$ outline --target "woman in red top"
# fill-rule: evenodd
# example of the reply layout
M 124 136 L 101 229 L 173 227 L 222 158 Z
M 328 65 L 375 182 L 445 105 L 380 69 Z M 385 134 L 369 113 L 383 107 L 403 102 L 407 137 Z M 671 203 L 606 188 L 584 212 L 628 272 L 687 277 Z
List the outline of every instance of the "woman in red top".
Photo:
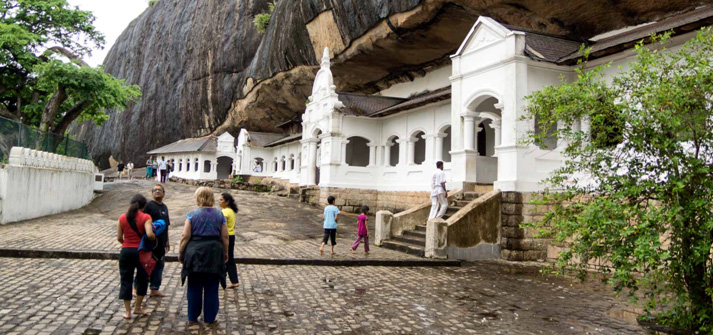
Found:
M 155 240 L 152 223 L 151 216 L 142 212 L 147 202 L 144 196 L 137 194 L 131 200 L 131 204 L 126 214 L 122 214 L 119 219 L 117 227 L 117 240 L 123 245 L 119 257 L 119 266 L 121 283 L 120 288 L 119 299 L 124 301 L 125 310 L 124 319 L 131 319 L 131 314 L 132 284 L 134 280 L 134 270 L 137 270 L 136 276 L 137 284 L 137 298 L 134 310 L 134 314 L 140 315 L 149 315 L 141 307 L 143 299 L 146 294 L 148 286 L 148 279 L 145 272 L 141 267 L 138 250 L 142 236 L 146 234 L 151 241 Z

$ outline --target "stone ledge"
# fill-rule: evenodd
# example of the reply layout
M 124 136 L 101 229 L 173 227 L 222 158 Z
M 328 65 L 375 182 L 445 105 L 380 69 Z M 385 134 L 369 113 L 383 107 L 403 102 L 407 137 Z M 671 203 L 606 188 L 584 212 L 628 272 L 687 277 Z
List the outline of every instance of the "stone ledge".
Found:
M 425 259 L 403 260 L 373 259 L 338 259 L 334 260 L 324 259 L 290 259 L 268 258 L 242 257 L 236 257 L 235 261 L 239 264 L 264 265 L 297 265 L 320 266 L 374 266 L 397 267 L 461 267 L 461 261 L 449 260 L 429 260 Z M 98 251 L 43 250 L 5 249 L 0 249 L 0 257 L 15 258 L 81 259 L 88 260 L 118 260 L 120 252 Z M 166 255 L 166 262 L 178 262 L 177 255 Z

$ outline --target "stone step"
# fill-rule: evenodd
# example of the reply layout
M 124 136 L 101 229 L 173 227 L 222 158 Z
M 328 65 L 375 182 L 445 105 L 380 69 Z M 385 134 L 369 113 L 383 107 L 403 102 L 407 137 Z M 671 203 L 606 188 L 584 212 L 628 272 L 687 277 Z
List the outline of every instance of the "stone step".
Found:
M 410 236 L 402 235 L 400 236 L 395 236 L 391 239 L 394 241 L 402 242 L 407 244 L 411 244 L 417 246 L 425 246 L 425 235 L 421 238 L 413 236 Z
M 463 208 L 464 207 L 448 207 L 446 213 L 447 214 L 452 215 L 459 211 L 459 210 Z
M 408 231 L 403 231 L 403 235 L 401 236 L 408 237 L 412 237 L 425 240 L 426 236 L 426 232 L 420 231 L 414 231 L 406 230 Z
M 464 207 L 472 201 L 473 200 L 458 200 L 453 202 L 450 204 L 460 207 Z
M 425 257 L 425 247 L 416 246 L 414 245 L 392 240 L 388 240 L 383 242 L 382 247 L 393 250 L 413 255 L 420 257 Z
M 481 193 L 473 192 L 463 192 L 464 200 L 470 201 L 474 200 L 478 198 L 482 195 Z
M 425 235 L 426 230 L 426 226 L 424 225 L 417 225 L 414 230 L 417 231 L 423 232 Z

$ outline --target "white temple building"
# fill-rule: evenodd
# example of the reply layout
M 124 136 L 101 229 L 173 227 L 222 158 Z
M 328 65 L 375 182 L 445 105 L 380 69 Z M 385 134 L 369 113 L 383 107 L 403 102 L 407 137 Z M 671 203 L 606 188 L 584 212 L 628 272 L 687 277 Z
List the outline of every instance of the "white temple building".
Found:
M 227 179 L 233 174 L 236 169 L 234 165 L 236 154 L 236 147 L 235 138 L 228 133 L 217 136 L 209 136 L 198 138 L 193 138 L 181 140 L 153 150 L 147 153 L 149 156 L 153 156 L 158 161 L 164 159 L 172 164 L 169 173 L 169 177 L 173 176 L 186 179 Z
M 242 128 L 237 138 L 235 150 L 227 149 L 231 136 L 225 133 L 218 139 L 217 150 L 194 149 L 177 151 L 167 147 L 154 150 L 148 154 L 167 154 L 179 168 L 172 175 L 188 178 L 223 178 L 229 173 L 277 178 L 302 187 L 318 186 L 322 190 L 350 189 L 380 193 L 397 192 L 428 192 L 436 161 L 444 161 L 449 188 L 461 187 L 465 183 L 491 184 L 503 192 L 533 192 L 542 189 L 540 182 L 562 163 L 557 143 L 551 143 L 544 149 L 531 145 L 521 145 L 523 136 L 535 127 L 534 122 L 521 121 L 526 103 L 524 98 L 543 87 L 574 79 L 579 47 L 584 42 L 501 24 L 488 17 L 480 17 L 455 54 L 450 57 L 450 64 L 436 69 L 410 82 L 396 84 L 373 95 L 336 92 L 330 67 L 329 51 L 325 49 L 304 114 L 277 126 L 283 131 L 274 133 L 253 132 Z M 712 16 L 708 7 L 668 20 L 615 32 L 587 41 L 593 48 L 585 68 L 613 62 L 606 75 L 613 75 L 635 57 L 631 46 L 652 33 L 692 26 Z M 670 49 L 685 42 L 696 34 L 688 28 L 671 39 Z M 191 169 L 181 169 L 181 162 L 190 162 Z M 583 121 L 573 127 L 588 128 L 587 122 Z M 229 170 L 230 158 L 236 162 Z

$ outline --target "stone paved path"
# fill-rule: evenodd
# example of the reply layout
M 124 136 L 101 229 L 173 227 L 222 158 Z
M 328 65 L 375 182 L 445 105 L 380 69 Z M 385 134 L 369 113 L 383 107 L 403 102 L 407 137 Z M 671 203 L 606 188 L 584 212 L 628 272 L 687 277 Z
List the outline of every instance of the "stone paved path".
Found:
M 238 204 L 236 257 L 296 259 L 380 259 L 395 260 L 420 258 L 390 250 L 375 247 L 371 238 L 371 255 L 364 255 L 362 246 L 353 256 L 348 249 L 356 237 L 356 215 L 349 215 L 341 217 L 338 233 L 337 255 L 331 256 L 328 252 L 322 257 L 318 251 L 322 236 L 321 209 L 294 200 L 265 194 L 230 190 Z M 116 223 L 120 215 L 125 212 L 131 197 L 138 192 L 148 197 L 153 183 L 144 181 L 105 183 L 105 193 L 98 197 L 88 206 L 79 210 L 13 224 L 0 226 L 0 248 L 47 250 L 118 251 L 121 245 L 116 241 Z M 167 192 L 165 202 L 169 208 L 172 222 L 170 230 L 171 254 L 175 255 L 180 238 L 185 214 L 196 206 L 193 194 L 196 187 L 168 182 L 165 186 Z M 375 218 L 370 219 L 370 235 L 373 236 Z
M 118 298 L 119 275 L 117 261 L 60 259 L 24 259 L 0 258 L 0 334 L 54 335 L 83 334 L 433 334 L 642 334 L 632 321 L 632 308 L 598 283 L 580 284 L 557 278 L 544 277 L 537 272 L 539 265 L 498 262 L 470 263 L 458 268 L 370 267 L 239 265 L 241 285 L 237 290 L 221 291 L 221 307 L 218 326 L 187 325 L 185 290 L 180 284 L 180 263 L 167 263 L 162 289 L 168 296 L 164 298 L 149 298 L 145 305 L 151 316 L 124 322 L 121 316 L 122 305 Z M 148 196 L 152 182 L 136 181 L 106 184 L 107 191 L 85 208 L 72 212 L 0 227 L 0 247 L 30 250 L 63 250 L 118 251 L 119 245 L 115 240 L 116 218 L 125 211 L 130 197 L 138 191 Z M 292 200 L 248 192 L 232 192 L 240 204 L 236 256 L 293 259 L 320 258 L 318 248 L 322 233 L 318 217 L 321 210 Z M 171 238 L 175 250 L 182 226 L 181 217 L 193 207 L 193 187 L 168 183 L 166 200 L 173 218 Z M 340 221 L 337 256 L 323 259 L 364 259 L 363 252 L 352 256 L 348 251 L 356 230 L 354 217 Z M 375 247 L 370 259 L 410 260 L 415 257 Z
M 121 304 L 118 300 L 118 267 L 116 261 L 70 260 L 37 260 L 0 258 L 0 302 L 0 333 L 11 335 L 116 334 L 459 334 L 642 334 L 639 328 L 609 315 L 626 305 L 603 291 L 580 285 L 571 286 L 566 281 L 543 278 L 532 266 L 494 262 L 477 263 L 460 268 L 327 267 L 244 265 L 238 266 L 242 284 L 239 289 L 220 291 L 221 307 L 217 326 L 189 325 L 186 321 L 185 290 L 180 286 L 179 263 L 169 263 L 166 269 L 163 291 L 169 295 L 164 298 L 148 298 L 145 307 L 152 315 L 128 321 L 121 319 Z

